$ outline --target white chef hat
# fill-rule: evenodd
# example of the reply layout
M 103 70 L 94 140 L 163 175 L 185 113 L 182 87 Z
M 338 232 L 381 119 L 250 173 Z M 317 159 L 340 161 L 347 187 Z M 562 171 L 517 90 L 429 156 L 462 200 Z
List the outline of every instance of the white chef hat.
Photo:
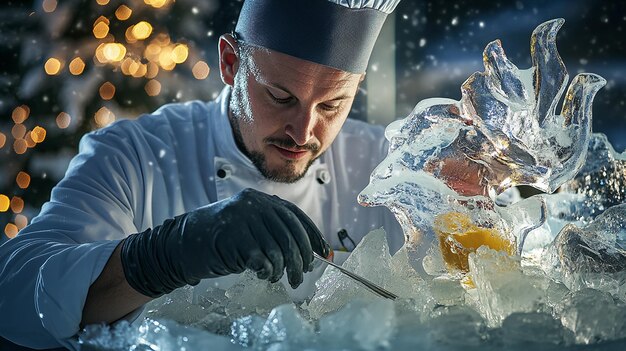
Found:
M 235 30 L 236 37 L 243 42 L 259 46 L 348 72 L 357 73 L 365 72 L 373 47 L 387 15 L 393 11 L 400 0 L 245 0 Z

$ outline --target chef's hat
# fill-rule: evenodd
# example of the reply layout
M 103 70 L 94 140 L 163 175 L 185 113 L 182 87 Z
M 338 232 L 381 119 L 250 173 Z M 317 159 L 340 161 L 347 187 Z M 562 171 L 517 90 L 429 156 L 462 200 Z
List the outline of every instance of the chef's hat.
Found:
M 235 31 L 238 39 L 250 44 L 259 46 L 348 72 L 364 73 L 375 42 L 387 15 L 393 11 L 400 0 L 245 0 L 239 18 Z

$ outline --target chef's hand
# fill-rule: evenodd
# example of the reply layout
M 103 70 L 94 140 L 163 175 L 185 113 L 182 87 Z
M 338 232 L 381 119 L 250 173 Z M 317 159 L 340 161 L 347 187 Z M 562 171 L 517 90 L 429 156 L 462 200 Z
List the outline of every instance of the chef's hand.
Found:
M 292 203 L 252 189 L 246 189 L 232 197 L 192 211 L 165 222 L 161 226 L 130 236 L 124 241 L 121 252 L 122 262 L 126 278 L 132 287 L 146 296 L 156 297 L 188 284 L 195 285 L 202 279 L 242 272 L 247 269 L 255 271 L 259 278 L 277 282 L 286 269 L 290 285 L 295 288 L 303 281 L 303 272 L 312 270 L 313 250 L 324 257 L 329 255 L 330 247 L 309 217 Z

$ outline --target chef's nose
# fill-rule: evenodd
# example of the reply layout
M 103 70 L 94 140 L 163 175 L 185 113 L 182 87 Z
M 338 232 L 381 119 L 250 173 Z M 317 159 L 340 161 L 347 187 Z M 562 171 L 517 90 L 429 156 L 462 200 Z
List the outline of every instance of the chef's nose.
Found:
M 313 137 L 313 132 L 317 119 L 314 111 L 309 110 L 301 112 L 294 118 L 289 121 L 285 128 L 285 132 L 293 139 L 296 144 L 301 146 L 307 144 Z

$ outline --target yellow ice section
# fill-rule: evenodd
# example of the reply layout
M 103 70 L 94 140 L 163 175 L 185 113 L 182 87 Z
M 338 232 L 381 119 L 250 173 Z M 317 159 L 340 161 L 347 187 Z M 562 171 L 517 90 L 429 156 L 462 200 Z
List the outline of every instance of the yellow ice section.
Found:
M 449 270 L 468 272 L 469 268 L 468 261 L 468 256 L 471 252 L 475 252 L 479 247 L 485 245 L 494 250 L 507 252 L 510 256 L 514 254 L 514 243 L 503 237 L 499 231 L 493 228 L 480 227 L 474 224 L 469 216 L 463 213 L 457 212 L 449 212 L 435 217 L 434 226 L 434 230 L 438 237 L 439 243 L 443 258 Z

